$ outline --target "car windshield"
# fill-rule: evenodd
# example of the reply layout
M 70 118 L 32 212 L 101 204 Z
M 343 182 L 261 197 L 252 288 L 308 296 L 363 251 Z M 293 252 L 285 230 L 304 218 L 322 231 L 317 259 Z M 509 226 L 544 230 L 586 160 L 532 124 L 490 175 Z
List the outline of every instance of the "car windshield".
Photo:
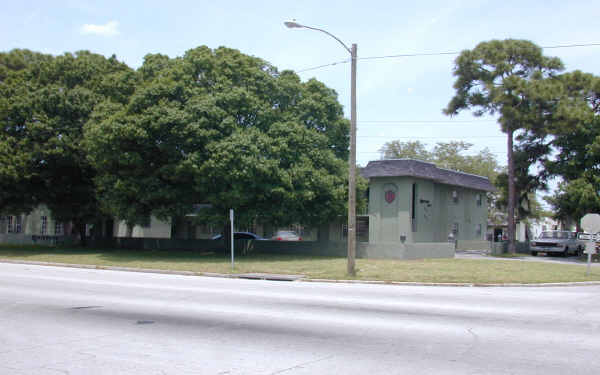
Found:
M 568 232 L 567 232 L 547 231 L 549 232 L 542 232 L 539 238 L 542 239 L 567 239 L 569 236 L 569 232 Z

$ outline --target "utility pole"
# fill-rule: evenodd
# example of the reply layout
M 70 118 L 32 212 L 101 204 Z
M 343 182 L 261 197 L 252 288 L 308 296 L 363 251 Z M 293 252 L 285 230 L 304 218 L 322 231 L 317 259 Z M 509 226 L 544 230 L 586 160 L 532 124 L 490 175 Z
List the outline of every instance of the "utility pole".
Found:
M 356 243 L 356 76 L 357 54 L 357 45 L 352 43 L 352 48 L 348 48 L 341 40 L 332 34 L 325 30 L 300 24 L 294 21 L 285 21 L 285 26 L 289 28 L 305 28 L 325 33 L 339 42 L 351 55 L 351 118 L 350 141 L 349 171 L 348 190 L 348 203 L 347 252 L 347 273 L 351 276 L 355 276 L 356 272 L 355 267 Z
M 348 241 L 347 258 L 347 273 L 352 276 L 356 275 L 355 267 L 356 245 L 356 76 L 357 54 L 357 45 L 352 43 L 351 56 L 351 118 L 350 141 L 349 180 L 348 222 L 348 233 L 347 237 Z

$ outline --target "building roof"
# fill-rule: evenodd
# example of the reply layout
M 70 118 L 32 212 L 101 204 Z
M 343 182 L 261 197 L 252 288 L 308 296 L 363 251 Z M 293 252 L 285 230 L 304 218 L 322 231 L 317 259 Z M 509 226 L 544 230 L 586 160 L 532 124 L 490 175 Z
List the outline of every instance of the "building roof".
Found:
M 414 177 L 432 180 L 439 183 L 479 190 L 492 192 L 497 190 L 487 177 L 480 176 L 436 167 L 434 164 L 417 160 L 409 159 L 385 159 L 383 160 L 370 161 L 366 167 L 361 169 L 360 173 L 364 178 L 385 177 Z

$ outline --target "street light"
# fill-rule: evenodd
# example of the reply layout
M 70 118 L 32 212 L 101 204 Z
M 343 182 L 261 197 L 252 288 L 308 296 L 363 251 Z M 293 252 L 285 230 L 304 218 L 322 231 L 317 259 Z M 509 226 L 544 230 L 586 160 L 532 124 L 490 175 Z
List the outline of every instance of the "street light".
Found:
M 351 118 L 350 141 L 350 148 L 348 198 L 348 228 L 347 271 L 349 275 L 355 275 L 356 234 L 355 228 L 356 224 L 356 131 L 356 72 L 357 50 L 357 45 L 355 44 L 350 48 L 334 35 L 322 29 L 306 26 L 293 21 L 288 21 L 283 24 L 289 28 L 304 28 L 323 32 L 338 41 L 351 55 Z

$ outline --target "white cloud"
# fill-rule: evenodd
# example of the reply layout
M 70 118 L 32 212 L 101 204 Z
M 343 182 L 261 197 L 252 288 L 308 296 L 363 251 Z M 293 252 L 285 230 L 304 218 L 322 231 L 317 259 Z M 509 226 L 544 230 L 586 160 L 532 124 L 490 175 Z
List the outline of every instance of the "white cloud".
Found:
M 106 36 L 115 36 L 119 34 L 118 25 L 120 24 L 116 21 L 112 20 L 103 25 L 88 24 L 84 24 L 81 28 L 81 33 L 85 35 L 91 34 L 95 35 Z

